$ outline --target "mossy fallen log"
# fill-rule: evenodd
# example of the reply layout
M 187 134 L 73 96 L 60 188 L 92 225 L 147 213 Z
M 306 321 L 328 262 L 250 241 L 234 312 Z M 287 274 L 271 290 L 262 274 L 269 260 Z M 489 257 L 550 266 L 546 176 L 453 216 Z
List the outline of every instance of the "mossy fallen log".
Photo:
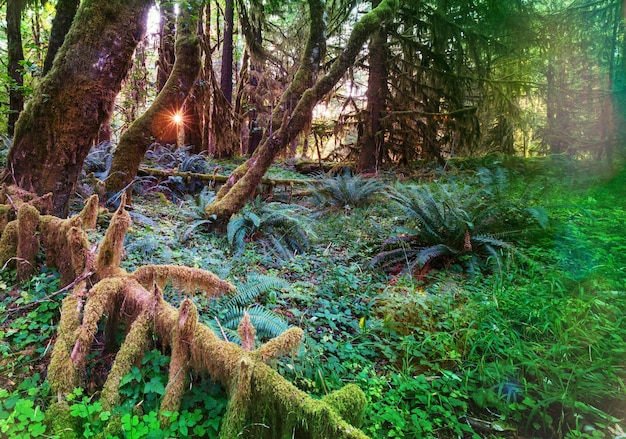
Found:
M 92 354 L 95 337 L 105 320 L 105 340 L 125 334 L 101 393 L 102 408 L 111 409 L 122 403 L 119 388 L 121 378 L 140 362 L 154 336 L 172 354 L 167 390 L 160 407 L 161 412 L 176 410 L 185 394 L 187 377 L 190 373 L 207 375 L 227 389 L 229 400 L 219 435 L 223 439 L 246 438 L 346 438 L 362 439 L 367 437 L 357 428 L 361 421 L 366 401 L 363 392 L 356 385 L 350 385 L 319 400 L 298 389 L 267 364 L 298 348 L 303 336 L 302 330 L 294 327 L 253 351 L 254 328 L 244 319 L 239 330 L 244 346 L 221 340 L 212 330 L 198 321 L 198 314 L 193 301 L 185 299 L 178 310 L 163 299 L 162 286 L 170 281 L 188 294 L 215 296 L 232 292 L 235 287 L 204 270 L 174 266 L 143 266 L 131 274 L 120 268 L 123 240 L 131 221 L 123 203 L 113 217 L 97 253 L 88 242 L 84 228 L 95 225 L 98 198 L 91 198 L 81 214 L 66 220 L 41 215 L 38 228 L 45 227 L 47 237 L 41 237 L 52 265 L 61 266 L 68 285 L 74 282 L 74 286 L 63 302 L 57 336 L 48 370 L 48 380 L 58 399 L 48 410 L 52 433 L 76 433 L 77 427 L 65 399 L 76 387 L 85 385 L 88 355 Z M 0 245 L 0 253 L 18 252 L 21 222 L 13 220 L 4 228 Z M 113 416 L 105 430 L 107 434 L 121 434 L 119 417 Z
M 186 180 L 197 179 L 197 180 L 209 183 L 224 184 L 228 182 L 230 176 L 215 174 L 207 174 L 167 170 L 153 168 L 141 167 L 138 172 L 138 176 L 153 176 L 166 178 L 172 176 L 180 177 Z M 276 178 L 263 177 L 262 184 L 272 186 L 292 186 L 299 185 L 314 184 L 316 180 L 308 179 L 298 179 Z

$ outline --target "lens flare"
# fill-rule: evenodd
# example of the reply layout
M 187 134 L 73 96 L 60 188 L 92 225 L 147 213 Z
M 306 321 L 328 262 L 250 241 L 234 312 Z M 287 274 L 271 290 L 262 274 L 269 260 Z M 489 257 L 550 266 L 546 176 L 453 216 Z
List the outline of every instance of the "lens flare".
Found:
M 182 114 L 181 112 L 177 112 L 172 115 L 172 120 L 176 125 L 180 125 L 182 124 L 184 119 Z

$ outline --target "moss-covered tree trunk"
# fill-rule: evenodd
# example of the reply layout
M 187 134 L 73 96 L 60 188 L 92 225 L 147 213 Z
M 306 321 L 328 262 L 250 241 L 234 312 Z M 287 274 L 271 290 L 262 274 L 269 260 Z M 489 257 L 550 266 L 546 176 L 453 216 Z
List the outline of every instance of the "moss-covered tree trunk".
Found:
M 370 41 L 368 58 L 369 66 L 368 87 L 366 92 L 367 102 L 367 107 L 365 115 L 363 134 L 358 138 L 359 154 L 357 168 L 360 173 L 377 173 L 382 155 L 382 150 L 384 143 L 384 134 L 381 122 L 385 108 L 387 94 L 387 31 L 382 25 L 372 36 Z M 372 0 L 373 8 L 379 4 L 381 0 Z
M 397 0 L 382 0 L 378 6 L 364 16 L 356 23 L 343 51 L 335 60 L 326 74 L 317 79 L 317 67 L 322 58 L 325 45 L 324 8 L 320 2 L 309 0 L 311 20 L 309 39 L 302 59 L 302 63 L 295 76 L 293 81 L 282 97 L 272 116 L 274 127 L 280 126 L 268 137 L 263 142 L 246 162 L 233 171 L 227 183 L 221 189 L 215 202 L 206 208 L 206 215 L 215 215 L 218 219 L 225 220 L 242 208 L 255 191 L 263 176 L 279 152 L 293 141 L 300 132 L 311 122 L 313 108 L 336 84 L 353 64 L 364 43 L 374 31 L 378 29 L 385 20 L 393 17 L 393 12 L 397 5 Z
M 177 22 L 176 52 L 175 61 L 171 75 L 151 106 L 138 118 L 131 125 L 123 134 L 115 151 L 109 177 L 106 182 L 106 193 L 111 194 L 116 193 L 128 186 L 135 178 L 141 162 L 149 146 L 159 135 L 160 130 L 174 124 L 173 115 L 182 109 L 186 98 L 192 88 L 200 70 L 199 44 L 195 33 L 196 25 L 188 8 L 182 8 L 182 12 L 179 16 Z
M 6 13 L 6 30 L 8 50 L 8 75 L 11 80 L 11 85 L 9 88 L 9 109 L 7 130 L 9 135 L 13 135 L 15 130 L 15 125 L 18 118 L 24 107 L 24 98 L 22 88 L 24 83 L 21 64 L 24 60 L 21 31 L 21 18 L 24 0 L 9 0 L 7 4 Z
M 147 12 L 153 1 L 147 0 L 83 0 L 70 30 L 53 64 L 53 68 L 43 80 L 17 122 L 13 144 L 8 155 L 8 164 L 2 176 L 3 181 L 16 184 L 26 190 L 40 194 L 53 193 L 53 213 L 59 216 L 67 215 L 69 202 L 85 159 L 102 123 L 109 119 L 113 110 L 114 100 L 120 89 L 121 83 L 131 64 L 133 51 L 144 34 Z
M 49 41 L 43 68 L 44 75 L 48 73 L 51 70 L 55 56 L 62 45 L 66 35 L 68 33 L 79 6 L 80 0 L 58 0 L 55 7 L 56 11 L 56 14 L 52 24 Z

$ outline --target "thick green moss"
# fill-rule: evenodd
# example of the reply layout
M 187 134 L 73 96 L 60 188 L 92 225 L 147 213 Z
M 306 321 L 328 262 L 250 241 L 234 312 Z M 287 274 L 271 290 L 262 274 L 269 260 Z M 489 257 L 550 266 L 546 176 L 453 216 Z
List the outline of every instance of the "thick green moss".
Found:
M 17 220 L 13 220 L 6 225 L 2 234 L 0 238 L 0 267 L 2 267 L 11 259 L 17 257 L 18 237 L 18 224 Z
M 64 439 L 77 439 L 80 437 L 77 432 L 79 428 L 76 418 L 71 415 L 69 406 L 67 402 L 63 401 L 59 402 L 56 402 L 50 405 L 45 414 L 45 421 L 50 430 L 49 432 Z

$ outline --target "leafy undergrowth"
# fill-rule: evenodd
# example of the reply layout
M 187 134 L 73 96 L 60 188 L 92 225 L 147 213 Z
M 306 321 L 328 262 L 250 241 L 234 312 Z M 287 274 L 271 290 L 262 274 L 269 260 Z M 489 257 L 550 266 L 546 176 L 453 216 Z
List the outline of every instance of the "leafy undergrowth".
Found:
M 363 430 L 373 438 L 399 437 L 414 438 L 616 438 L 623 434 L 626 400 L 626 278 L 624 173 L 610 179 L 594 179 L 574 164 L 553 161 L 500 163 L 483 161 L 476 167 L 463 162 L 463 168 L 430 184 L 434 192 L 462 186 L 466 197 L 490 190 L 493 204 L 481 203 L 479 215 L 449 194 L 446 213 L 462 208 L 466 224 L 504 243 L 476 264 L 468 264 L 472 249 L 459 244 L 453 258 L 440 258 L 434 266 L 407 257 L 385 271 L 370 264 L 383 249 L 383 242 L 406 233 L 419 234 L 423 224 L 414 221 L 382 190 L 361 206 L 344 205 L 339 208 L 307 212 L 310 245 L 281 258 L 266 243 L 289 236 L 288 228 L 262 234 L 266 242 L 244 234 L 236 247 L 230 245 L 228 237 L 197 226 L 189 236 L 181 237 L 195 216 L 192 195 L 170 201 L 154 192 L 134 201 L 132 229 L 127 236 L 125 268 L 130 269 L 146 263 L 175 263 L 211 270 L 239 287 L 233 300 L 208 301 L 195 297 L 202 320 L 222 336 L 235 338 L 233 329 L 245 309 L 256 319 L 260 337 L 271 337 L 291 325 L 302 327 L 308 335 L 299 354 L 276 363 L 278 370 L 303 390 L 322 396 L 352 381 L 364 389 L 369 401 Z M 58 290 L 58 275 L 46 269 L 21 287 L 15 287 L 14 272 L 7 269 L 0 274 L 0 292 L 5 298 L 0 305 L 0 437 L 48 437 L 43 414 L 52 398 L 45 380 L 46 363 L 54 337 L 63 292 L 45 299 Z M 169 414 L 169 427 L 161 426 L 156 410 L 167 379 L 168 357 L 153 348 L 122 382 L 125 403 L 118 408 L 127 437 L 216 437 L 226 401 L 223 391 L 206 379 L 195 377 L 181 412 Z M 76 390 L 69 402 L 76 425 L 76 437 L 96 437 L 111 413 L 101 411 L 94 397 L 99 376 L 109 363 L 102 355 L 95 354 L 90 379 L 95 387 Z M 442 221 L 428 246 L 448 245 L 450 221 Z M 173 302 L 181 301 L 180 293 L 170 288 L 165 296 Z M 493 218 L 522 218 L 509 227 Z M 311 200 L 292 200 L 311 208 Z M 562 179 L 567 164 L 569 180 Z M 108 219 L 102 216 L 102 231 Z

